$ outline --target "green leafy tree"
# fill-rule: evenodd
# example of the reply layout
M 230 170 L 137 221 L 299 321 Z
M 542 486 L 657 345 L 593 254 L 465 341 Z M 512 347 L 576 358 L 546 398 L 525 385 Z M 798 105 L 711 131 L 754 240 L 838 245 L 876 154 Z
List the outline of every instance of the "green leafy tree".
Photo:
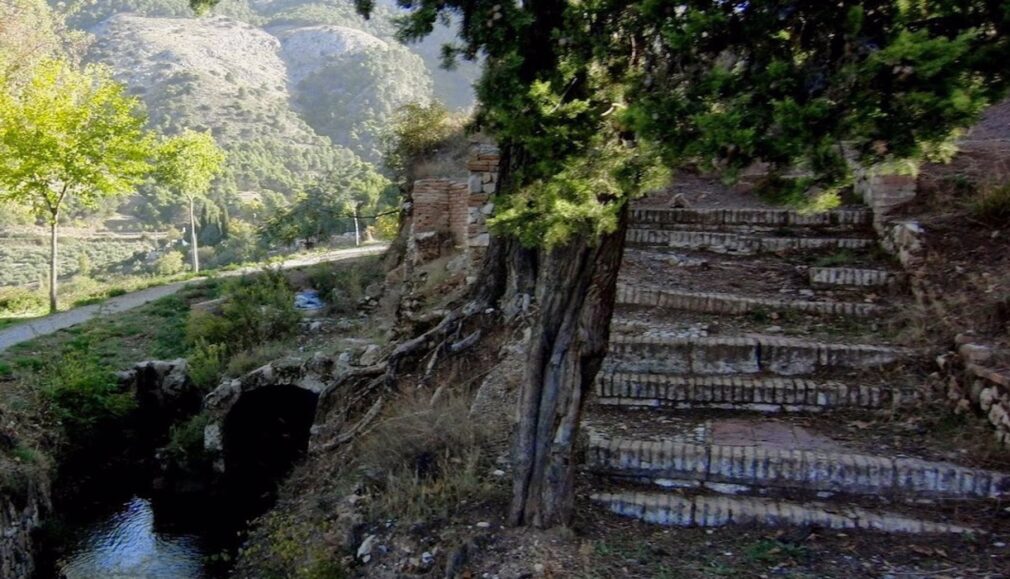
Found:
M 262 232 L 267 239 L 289 244 L 299 239 L 321 239 L 348 231 L 349 226 L 353 226 L 356 233 L 360 233 L 359 220 L 363 213 L 380 210 L 382 195 L 389 187 L 389 181 L 365 163 L 357 162 L 348 164 L 334 171 L 299 195 L 291 205 L 268 220 Z
M 187 129 L 180 134 L 168 139 L 160 145 L 157 157 L 157 168 L 156 175 L 159 181 L 185 200 L 187 204 L 190 228 L 191 260 L 193 272 L 199 272 L 198 242 L 196 229 L 197 223 L 195 212 L 195 206 L 198 200 L 205 200 L 213 179 L 222 171 L 226 156 L 218 146 L 210 133 L 196 132 Z
M 92 65 L 78 71 L 59 59 L 40 63 L 28 83 L 15 94 L 0 94 L 0 198 L 27 206 L 50 226 L 50 310 L 57 310 L 58 227 L 62 210 L 70 199 L 83 206 L 93 206 L 103 199 L 129 193 L 150 173 L 154 139 L 145 129 L 146 119 L 136 100 L 126 95 L 123 86 L 113 80 L 107 70 Z
M 68 30 L 61 14 L 56 12 L 43 0 L 4 0 L 0 5 L 0 86 L 11 88 L 19 87 L 30 78 L 33 68 L 47 59 L 59 56 L 75 56 L 83 43 L 84 34 Z

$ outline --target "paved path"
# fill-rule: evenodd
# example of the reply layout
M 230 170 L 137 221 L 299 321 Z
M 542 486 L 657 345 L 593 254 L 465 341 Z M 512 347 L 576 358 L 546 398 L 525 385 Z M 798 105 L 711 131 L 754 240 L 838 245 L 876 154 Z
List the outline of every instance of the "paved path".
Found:
M 74 326 L 99 316 L 123 312 L 177 292 L 185 286 L 203 281 L 207 278 L 194 278 L 194 279 L 152 287 L 108 299 L 101 303 L 81 307 L 36 319 L 0 330 L 0 353 L 14 345 L 44 335 Z M 298 268 L 325 262 L 335 262 L 382 253 L 388 248 L 386 244 L 358 248 L 339 250 L 321 254 L 295 258 L 282 262 L 280 268 L 285 269 Z M 251 267 L 222 273 L 218 277 L 231 277 L 258 271 L 260 267 Z

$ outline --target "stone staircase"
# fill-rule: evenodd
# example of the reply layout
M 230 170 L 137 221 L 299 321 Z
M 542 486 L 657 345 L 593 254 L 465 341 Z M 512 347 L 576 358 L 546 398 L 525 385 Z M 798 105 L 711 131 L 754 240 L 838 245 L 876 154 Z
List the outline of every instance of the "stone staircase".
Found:
M 864 415 L 869 421 L 907 397 L 915 375 L 907 369 L 923 361 L 926 351 L 896 343 L 879 322 L 898 311 L 907 298 L 902 275 L 878 248 L 868 208 L 852 208 L 811 215 L 780 209 L 641 209 L 633 210 L 612 333 L 610 353 L 598 378 L 586 419 L 588 442 L 583 480 L 590 500 L 609 511 L 656 524 L 680 526 L 795 525 L 917 533 L 981 533 L 964 514 L 1010 496 L 1010 474 L 972 467 L 933 452 L 919 457 L 871 436 L 839 436 L 838 424 Z

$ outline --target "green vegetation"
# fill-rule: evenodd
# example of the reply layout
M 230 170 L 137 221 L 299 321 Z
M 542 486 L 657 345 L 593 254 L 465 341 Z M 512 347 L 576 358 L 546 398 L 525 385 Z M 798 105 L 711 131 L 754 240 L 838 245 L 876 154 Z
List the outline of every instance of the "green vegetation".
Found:
M 364 296 L 366 287 L 383 280 L 384 274 L 377 258 L 365 259 L 336 268 L 328 264 L 322 264 L 310 267 L 307 272 L 310 285 L 317 290 L 332 312 L 343 314 L 349 314 L 355 311 L 359 302 Z
M 92 349 L 87 342 L 78 341 L 73 349 L 56 360 L 49 361 L 37 375 L 43 397 L 53 418 L 61 427 L 66 439 L 76 446 L 88 446 L 103 431 L 129 413 L 135 406 L 135 401 L 131 392 L 122 392 L 112 370 L 101 363 L 99 359 L 88 351 Z
M 84 206 L 93 206 L 102 198 L 120 195 L 134 188 L 150 171 L 149 157 L 152 151 L 152 139 L 144 128 L 147 119 L 138 111 L 138 101 L 125 95 L 123 86 L 113 81 L 107 70 L 90 66 L 78 72 L 63 61 L 55 60 L 40 63 L 26 86 L 14 93 L 0 92 L 0 156 L 6 161 L 0 169 L 0 201 L 13 201 L 32 208 L 37 217 L 44 220 L 51 229 L 49 286 L 51 312 L 57 311 L 58 283 L 58 228 L 62 211 L 72 198 Z
M 195 132 L 188 129 L 160 144 L 157 153 L 157 175 L 160 182 L 187 201 L 190 231 L 190 246 L 192 271 L 197 274 L 200 270 L 195 205 L 197 201 L 205 201 L 207 193 L 213 179 L 221 170 L 226 157 L 210 134 Z
M 970 213 L 976 218 L 994 226 L 1003 226 L 1010 221 L 1010 183 L 1004 185 L 988 188 L 976 194 L 969 204 Z
M 299 239 L 310 241 L 322 241 L 334 235 L 363 228 L 363 222 L 354 216 L 374 214 L 390 208 L 395 194 L 390 189 L 388 180 L 373 170 L 371 166 L 358 161 L 335 170 L 299 195 L 290 206 L 267 220 L 263 230 L 265 238 L 289 244 Z M 359 234 L 364 237 L 364 230 Z

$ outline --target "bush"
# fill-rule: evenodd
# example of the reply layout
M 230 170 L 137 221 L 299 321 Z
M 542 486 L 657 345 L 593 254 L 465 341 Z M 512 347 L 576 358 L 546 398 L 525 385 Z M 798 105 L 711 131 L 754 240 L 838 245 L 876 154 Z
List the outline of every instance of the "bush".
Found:
M 0 315 L 12 315 L 16 316 L 30 314 L 38 311 L 43 310 L 47 307 L 47 298 L 40 292 L 30 290 L 26 288 L 12 287 L 10 288 L 0 288 Z
M 188 343 L 196 345 L 200 339 L 212 344 L 226 344 L 230 354 L 290 336 L 297 331 L 301 316 L 294 306 L 294 294 L 282 273 L 268 270 L 258 275 L 245 277 L 227 282 L 222 290 L 223 303 L 220 316 L 200 311 L 192 312 L 187 323 L 186 335 Z
M 172 463 L 183 466 L 190 466 L 198 464 L 205 458 L 204 443 L 204 430 L 209 422 L 209 415 L 205 413 L 200 413 L 180 424 L 173 425 L 170 430 L 169 442 L 164 449 L 168 458 Z
M 987 189 L 971 202 L 969 208 L 974 217 L 987 223 L 995 225 L 1005 225 L 1010 219 L 1010 183 L 1002 186 Z
M 192 351 L 187 360 L 188 372 L 190 378 L 196 386 L 208 391 L 217 385 L 226 363 L 226 347 L 219 343 L 209 343 L 200 337 L 196 342 Z
M 153 266 L 153 272 L 158 275 L 165 276 L 177 274 L 183 271 L 184 267 L 184 257 L 181 252 L 175 251 L 170 251 L 157 258 Z
M 275 342 L 257 346 L 237 353 L 228 361 L 226 374 L 230 376 L 241 376 L 283 356 L 290 351 L 290 344 L 283 342 Z
M 383 274 L 375 259 L 347 265 L 318 264 L 308 271 L 309 282 L 320 294 L 334 312 L 343 313 L 350 313 L 355 311 L 358 303 L 363 296 L 368 285 L 381 280 Z
M 130 393 L 121 390 L 113 372 L 84 351 L 76 351 L 68 353 L 45 366 L 39 377 L 40 382 L 43 386 L 43 397 L 48 402 L 51 415 L 58 420 L 69 440 L 78 445 L 88 443 L 106 426 L 126 416 L 135 406 L 135 401 Z

